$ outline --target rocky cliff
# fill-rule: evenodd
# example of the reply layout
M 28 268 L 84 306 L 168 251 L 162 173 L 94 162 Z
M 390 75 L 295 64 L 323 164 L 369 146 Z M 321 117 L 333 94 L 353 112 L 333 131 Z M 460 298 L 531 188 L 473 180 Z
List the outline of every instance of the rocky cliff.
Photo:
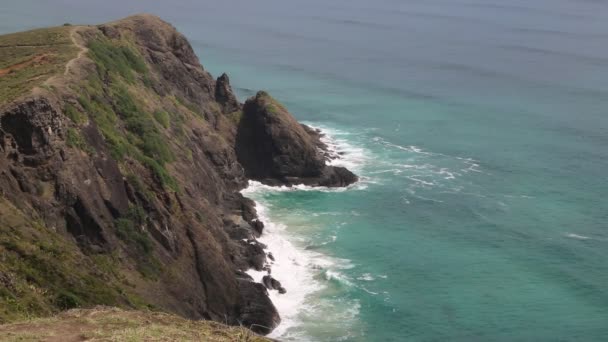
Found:
M 251 178 L 270 184 L 306 184 L 324 186 L 347 186 L 358 179 L 346 169 L 327 166 L 318 133 L 298 123 L 281 104 L 262 91 L 242 105 L 235 97 L 226 74 L 215 80 L 201 65 L 186 38 L 156 16 L 140 15 L 98 26 L 73 26 L 33 31 L 0 37 L 0 199 L 0 322 L 99 304 L 136 308 L 151 307 L 195 319 L 208 319 L 251 327 L 255 332 L 268 333 L 281 321 L 264 285 L 255 283 L 243 272 L 249 268 L 264 269 L 266 258 L 265 247 L 255 240 L 262 232 L 264 223 L 258 222 L 253 202 L 239 194 Z

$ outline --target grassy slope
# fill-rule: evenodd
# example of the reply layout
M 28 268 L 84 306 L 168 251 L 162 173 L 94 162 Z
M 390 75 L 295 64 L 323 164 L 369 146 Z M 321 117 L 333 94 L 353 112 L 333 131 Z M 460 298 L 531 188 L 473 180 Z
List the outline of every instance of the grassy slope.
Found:
M 177 136 L 189 110 L 176 98 L 162 99 L 149 89 L 147 64 L 129 40 L 111 40 L 99 35 L 88 43 L 88 56 L 97 65 L 97 72 L 70 86 L 76 103 L 65 102 L 63 112 L 73 122 L 67 133 L 67 146 L 79 149 L 88 154 L 98 153 L 93 147 L 88 145 L 80 130 L 92 120 L 97 124 L 112 155 L 120 164 L 128 179 L 133 178 L 138 191 L 148 196 L 151 202 L 155 193 L 138 173 L 130 171 L 126 164 L 132 165 L 136 162 L 148 170 L 154 179 L 169 191 L 179 191 L 177 184 L 165 166 L 175 158 L 167 142 L 167 135 Z M 27 209 L 19 209 L 0 196 L 0 324 L 27 318 L 51 315 L 66 309 L 104 305 L 139 308 L 148 306 L 134 294 L 133 285 L 125 277 L 117 256 L 108 254 L 84 255 L 77 246 L 44 225 L 41 220 L 31 220 L 35 213 Z M 0 105 L 13 100 L 40 85 L 51 76 L 62 73 L 68 61 L 76 57 L 79 50 L 70 37 L 71 26 L 31 31 L 0 36 L 0 69 L 29 61 L 33 56 L 50 55 L 49 63 L 42 65 L 32 64 L 0 77 Z M 149 234 L 139 228 L 144 218 L 140 207 L 133 205 L 132 211 L 115 221 L 117 237 L 123 241 L 128 254 L 136 259 L 137 269 L 143 278 L 153 280 L 162 269 L 153 254 Z M 38 184 L 40 195 L 53 192 L 49 184 Z M 163 102 L 172 104 L 173 111 L 170 116 L 163 108 Z
M 57 313 L 58 311 L 80 306 L 90 306 L 102 303 L 110 305 L 121 305 L 135 307 L 143 307 L 140 300 L 136 297 L 128 294 L 128 286 L 121 282 L 111 255 L 100 255 L 93 259 L 86 258 L 77 247 L 52 230 L 26 216 L 23 212 L 4 199 L 0 197 L 0 323 Z
M 24 32 L 5 35 L 0 36 L 0 106 L 26 93 L 36 86 L 41 86 L 49 77 L 63 72 L 68 61 L 76 57 L 79 50 L 73 43 L 70 35 L 72 27 L 58 27 L 56 28 L 40 29 Z
M 124 276 L 117 256 L 105 254 L 86 256 L 72 243 L 39 221 L 31 219 L 31 211 L 18 209 L 0 196 L 0 323 L 53 314 L 66 309 L 104 305 L 138 308 L 146 307 L 145 303 L 133 294 L 133 285 Z M 148 169 L 163 187 L 178 190 L 175 181 L 164 166 L 174 158 L 161 132 L 176 124 L 169 121 L 168 113 L 145 110 L 141 98 L 148 92 L 146 87 L 147 67 L 137 50 L 127 41 L 111 41 L 100 35 L 89 43 L 89 57 L 96 63 L 97 73 L 71 86 L 77 98 L 77 104 L 65 103 L 64 112 L 74 124 L 67 131 L 67 145 L 90 154 L 97 153 L 86 141 L 80 130 L 91 120 L 96 122 L 113 156 L 121 163 L 128 160 L 135 160 Z M 0 36 L 0 69 L 29 61 L 34 56 L 46 55 L 51 56 L 46 64 L 29 64 L 15 71 L 0 76 L 0 105 L 13 100 L 40 85 L 51 76 L 62 73 L 68 61 L 76 57 L 79 48 L 74 45 L 70 36 L 71 26 L 31 31 Z M 143 216 L 139 207 L 134 206 L 128 215 L 116 220 L 116 233 L 132 256 L 137 259 L 137 269 L 144 278 L 153 278 L 161 269 L 151 251 L 150 237 L 139 229 Z M 139 191 L 152 195 L 153 193 L 144 182 L 138 179 Z M 53 190 L 45 189 L 46 184 L 38 184 L 40 195 Z
M 0 323 L 53 314 L 65 309 L 106 305 L 134 308 L 148 307 L 140 298 L 133 294 L 133 285 L 123 276 L 119 256 L 108 254 L 84 255 L 74 244 L 44 225 L 41 220 L 32 220 L 36 213 L 27 209 L 20 210 L 0 196 Z M 64 103 L 64 114 L 74 123 L 67 131 L 66 146 L 80 149 L 89 154 L 97 153 L 93 147 L 88 145 L 81 129 L 91 120 L 96 122 L 111 152 L 129 178 L 136 178 L 139 192 L 155 198 L 155 193 L 141 176 L 129 170 L 124 164 L 136 162 L 149 170 L 150 174 L 167 190 L 177 190 L 177 184 L 165 167 L 174 158 L 163 134 L 167 129 L 176 129 L 175 112 L 170 122 L 167 113 L 144 108 L 144 102 L 153 102 L 152 107 L 162 107 L 156 102 L 163 101 L 146 87 L 147 66 L 136 48 L 128 41 L 111 41 L 100 35 L 88 44 L 88 55 L 96 64 L 97 72 L 71 86 L 77 104 Z M 26 93 L 52 76 L 63 72 L 68 61 L 77 56 L 78 48 L 72 44 L 69 27 L 59 27 L 0 36 L 0 54 L 0 68 L 20 63 L 40 54 L 53 54 L 52 63 L 41 65 L 28 65 L 18 71 L 0 76 L 0 105 Z M 122 240 L 132 257 L 136 257 L 137 269 L 144 278 L 153 278 L 161 269 L 151 251 L 151 239 L 147 233 L 138 228 L 142 220 L 141 208 L 134 205 L 129 214 L 115 221 L 117 237 Z M 44 197 L 44 192 L 53 193 L 50 184 L 38 184 L 40 195 Z M 174 98 L 176 105 L 184 109 Z
M 138 311 L 127 311 L 111 308 L 96 308 L 87 310 L 72 310 L 55 317 L 33 320 L 29 322 L 0 326 L 0 341 L 59 341 L 63 342 L 78 341 L 200 341 L 220 342 L 237 341 L 261 342 L 269 340 L 254 334 L 246 329 L 235 327 L 228 327 L 218 323 L 207 321 L 190 321 L 170 314 Z

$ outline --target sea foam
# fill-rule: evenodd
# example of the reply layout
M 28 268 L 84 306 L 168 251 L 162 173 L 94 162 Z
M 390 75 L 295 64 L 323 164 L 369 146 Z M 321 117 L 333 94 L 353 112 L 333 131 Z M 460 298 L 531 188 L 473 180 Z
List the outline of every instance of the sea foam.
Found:
M 331 188 L 300 185 L 278 187 L 265 185 L 256 181 L 249 181 L 249 186 L 241 192 L 255 201 L 259 219 L 265 223 L 264 232 L 258 240 L 268 246 L 266 251 L 272 253 L 275 260 L 269 260 L 272 276 L 279 281 L 287 289 L 287 294 L 280 294 L 276 291 L 269 291 L 269 295 L 281 316 L 282 322 L 272 333 L 270 337 L 286 339 L 311 340 L 300 334 L 297 329 L 307 317 L 318 317 L 322 314 L 328 314 L 324 307 L 331 306 L 316 301 L 313 295 L 326 289 L 333 281 L 345 286 L 353 286 L 350 280 L 339 271 L 353 267 L 349 260 L 334 258 L 319 252 L 314 248 L 309 248 L 290 232 L 287 225 L 272 217 L 270 204 L 264 200 L 264 195 L 269 193 L 299 191 L 340 192 L 365 189 L 367 186 L 364 179 L 346 188 Z M 368 159 L 367 151 L 353 145 L 346 140 L 348 133 L 310 125 L 314 128 L 321 129 L 323 135 L 322 140 L 327 146 L 332 159 L 328 164 L 347 167 L 357 173 Z M 359 303 L 352 304 L 348 313 L 339 319 L 354 319 L 358 314 Z M 258 283 L 269 272 L 250 270 L 246 272 Z M 321 244 L 325 245 L 334 241 L 338 238 L 333 234 L 329 240 Z

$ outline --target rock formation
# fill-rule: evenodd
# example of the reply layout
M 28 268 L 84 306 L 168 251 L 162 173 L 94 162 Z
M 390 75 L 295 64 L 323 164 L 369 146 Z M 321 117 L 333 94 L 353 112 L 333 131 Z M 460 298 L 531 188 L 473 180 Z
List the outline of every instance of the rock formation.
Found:
M 287 185 L 302 184 L 324 186 L 346 186 L 356 181 L 357 177 L 345 168 L 326 165 L 324 152 L 319 149 L 320 143 L 318 134 L 313 134 L 301 124 L 289 113 L 287 109 L 265 92 L 261 91 L 254 97 L 247 100 L 243 108 L 243 114 L 238 126 L 236 138 L 236 151 L 239 162 L 243 165 L 247 177 L 272 185 L 283 184 Z
M 153 307 L 194 319 L 208 319 L 244 326 L 261 333 L 269 333 L 281 320 L 267 293 L 266 285 L 255 283 L 243 272 L 250 268 L 261 270 L 267 262 L 264 246 L 256 241 L 265 226 L 257 218 L 254 203 L 240 194 L 250 178 L 270 184 L 306 184 L 322 186 L 346 186 L 356 181 L 356 176 L 344 168 L 327 166 L 318 134 L 300 125 L 283 106 L 262 91 L 243 105 L 237 101 L 226 74 L 215 80 L 201 65 L 186 38 L 156 16 L 140 15 L 102 25 L 57 28 L 52 34 L 72 40 L 73 58 L 68 64 L 46 69 L 37 86 L 4 100 L 0 90 L 0 295 L 0 323 L 31 315 L 46 315 L 65 309 L 101 304 L 128 307 Z M 20 71 L 0 77 L 0 83 L 21 76 Z M 285 291 L 275 279 L 269 279 L 270 288 Z M 34 35 L 43 37 L 46 31 L 36 31 Z

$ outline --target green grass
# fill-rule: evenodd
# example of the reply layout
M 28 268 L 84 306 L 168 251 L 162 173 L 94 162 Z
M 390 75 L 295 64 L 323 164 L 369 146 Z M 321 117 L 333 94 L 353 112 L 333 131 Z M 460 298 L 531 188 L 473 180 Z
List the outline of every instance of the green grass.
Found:
M 65 103 L 67 104 L 64 107 L 64 114 L 69 117 L 71 121 L 77 124 L 81 124 L 86 122 L 86 116 L 77 109 L 76 107 L 69 103 Z
M 129 86 L 135 84 L 141 78 L 137 86 L 145 88 L 144 82 L 148 74 L 147 67 L 139 52 L 126 40 L 111 40 L 105 37 L 98 37 L 89 43 L 89 55 L 96 63 L 98 73 L 97 77 L 89 77 L 84 87 L 85 91 L 78 100 L 83 109 L 93 118 L 109 146 L 112 156 L 120 162 L 127 156 L 136 159 L 150 170 L 161 185 L 166 188 L 175 191 L 180 191 L 177 183 L 164 166 L 174 161 L 174 156 L 161 130 L 169 127 L 170 121 L 168 113 L 161 111 L 156 111 L 152 114 L 142 109 L 142 104 L 132 93 Z
M 69 128 L 67 132 L 66 144 L 70 147 L 73 148 L 77 148 L 88 153 L 92 153 L 93 151 L 91 147 L 89 146 L 81 135 L 79 131 L 73 128 Z
M 265 108 L 268 112 L 272 114 L 276 114 L 280 112 L 287 112 L 287 110 L 282 104 L 267 93 L 267 92 L 263 91 L 259 91 L 256 95 L 256 99 L 261 100 Z
M 127 244 L 130 253 L 137 262 L 137 269 L 145 278 L 152 279 L 156 279 L 163 269 L 161 263 L 153 256 L 153 242 L 146 229 L 147 225 L 147 215 L 144 209 L 137 206 L 133 206 L 126 215 L 120 218 L 115 221 L 116 232 L 117 236 Z
M 99 72 L 103 75 L 111 73 L 122 77 L 130 83 L 134 82 L 137 75 L 145 75 L 147 72 L 147 67 L 141 55 L 132 47 L 123 42 L 112 41 L 104 37 L 97 37 L 88 44 L 89 54 L 96 63 Z
M 132 207 L 127 215 L 121 218 L 117 219 L 115 223 L 117 236 L 129 245 L 137 250 L 138 254 L 143 254 L 149 257 L 153 249 L 153 244 L 145 229 L 146 221 L 146 212 L 140 207 Z
M 76 246 L 54 231 L 39 223 L 4 199 L 0 197 L 0 323 L 52 314 L 68 308 L 101 304 L 112 305 L 125 305 L 130 302 L 128 292 L 121 288 L 115 276 L 103 270 L 108 266 L 98 266 L 95 261 L 84 256 Z
M 145 200 L 149 202 L 153 200 L 154 194 L 153 192 L 149 190 L 141 180 L 139 176 L 136 175 L 131 173 L 127 175 L 127 182 L 132 185 L 137 193 L 141 194 Z
M 154 113 L 154 117 L 157 122 L 167 130 L 170 126 L 170 118 L 169 114 L 165 111 L 160 110 L 156 110 Z
M 76 57 L 79 50 L 73 43 L 70 37 L 71 27 L 58 27 L 54 28 L 41 29 L 5 35 L 0 36 L 0 70 L 7 70 L 11 68 L 11 72 L 0 76 L 0 105 L 7 103 L 28 92 L 36 86 L 40 86 L 51 76 L 64 72 L 67 62 Z

